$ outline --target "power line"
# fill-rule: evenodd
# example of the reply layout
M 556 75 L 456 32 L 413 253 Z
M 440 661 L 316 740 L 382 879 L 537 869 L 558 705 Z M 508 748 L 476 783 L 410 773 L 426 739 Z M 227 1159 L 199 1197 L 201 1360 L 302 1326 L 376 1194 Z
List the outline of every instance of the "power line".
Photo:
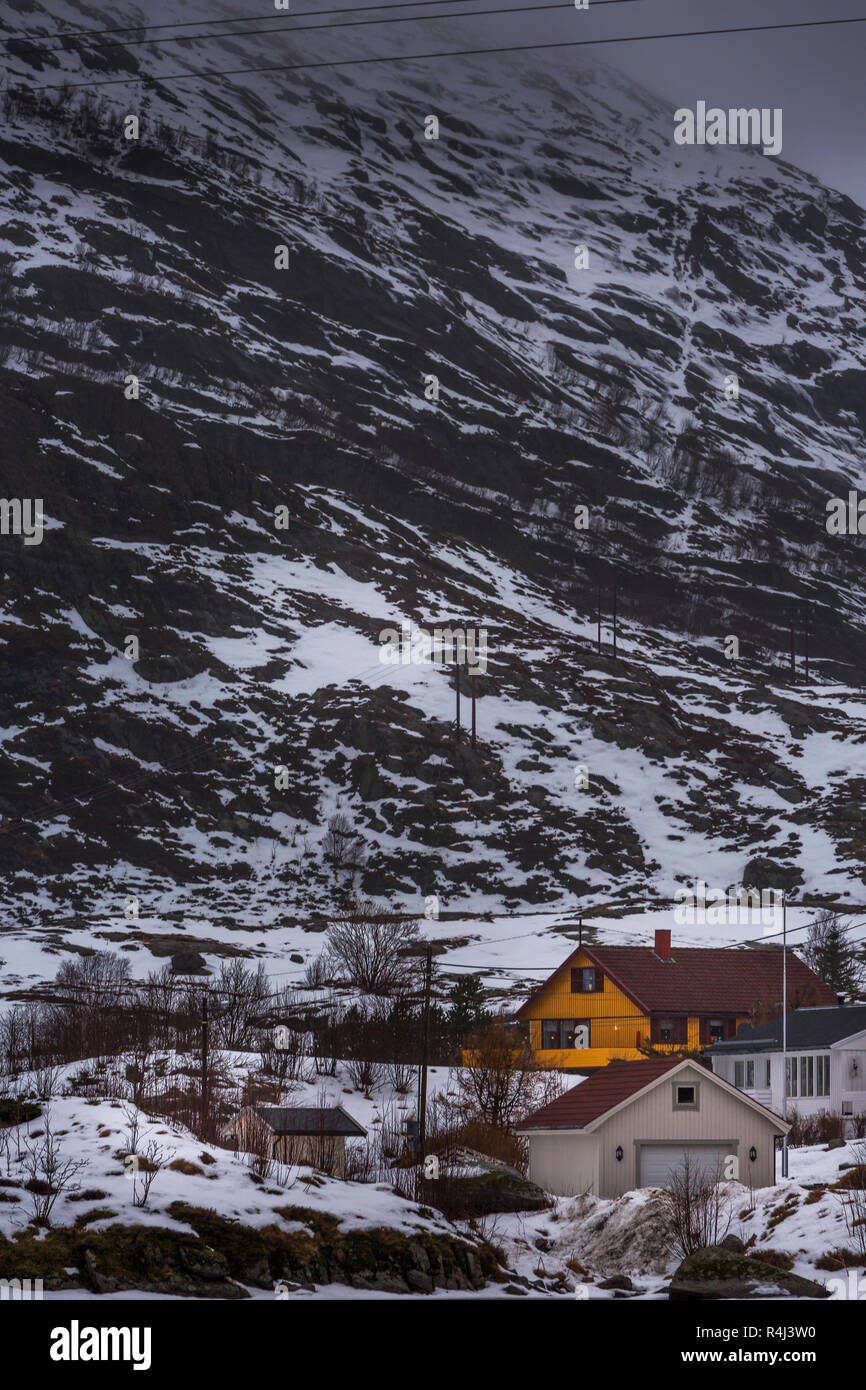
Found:
M 103 44 L 88 45 L 88 52 L 96 52 L 108 49 L 163 45 L 177 43 L 218 40 L 237 37 L 248 38 L 278 33 L 291 34 L 318 28 L 332 30 L 371 24 L 395 24 L 403 22 L 418 22 L 453 17 L 470 19 L 478 15 L 509 13 L 508 9 L 474 11 L 457 11 L 440 15 L 399 16 L 393 19 L 351 20 L 340 23 L 287 27 L 286 22 L 263 29 L 175 35 L 159 39 L 117 40 Z M 455 0 L 406 0 L 406 4 L 386 5 L 367 5 L 348 9 L 344 7 L 328 10 L 315 11 L 309 10 L 286 16 L 286 20 L 309 16 L 317 18 L 331 14 L 356 13 L 364 11 L 422 7 L 451 3 Z M 140 26 L 138 30 L 131 27 L 127 30 L 114 29 L 83 31 L 81 35 L 63 36 L 64 41 L 91 34 L 95 37 L 120 32 L 136 32 L 154 29 L 185 27 L 181 24 Z M 273 17 L 262 15 L 243 20 L 185 21 L 187 25 L 198 24 L 202 26 L 237 22 L 254 23 Z M 571 0 L 557 0 L 557 4 L 546 4 L 515 7 L 515 13 L 535 9 L 572 8 Z M 605 5 L 644 3 L 647 0 L 593 0 L 593 8 Z M 0 41 L 7 43 L 20 41 L 15 35 Z M 26 38 L 35 45 L 41 44 L 42 38 Z M 456 3 L 478 3 L 480 0 L 456 0 Z M 55 34 L 45 38 L 57 38 L 62 36 Z M 61 48 L 49 51 L 62 52 Z
M 400 63 L 452 57 L 484 56 L 569 49 L 577 47 L 624 44 L 649 41 L 827 27 L 866 23 L 866 16 L 807 21 L 790 21 L 769 25 L 739 26 L 708 30 L 684 31 L 532 44 L 521 44 L 469 50 L 443 50 L 420 53 L 337 60 L 324 60 L 311 63 L 273 65 L 264 67 L 246 67 L 224 70 L 203 70 L 181 73 L 157 74 L 69 83 L 42 84 L 34 87 L 35 91 L 85 88 L 150 83 L 155 85 L 185 80 L 276 73 L 286 73 L 377 64 Z

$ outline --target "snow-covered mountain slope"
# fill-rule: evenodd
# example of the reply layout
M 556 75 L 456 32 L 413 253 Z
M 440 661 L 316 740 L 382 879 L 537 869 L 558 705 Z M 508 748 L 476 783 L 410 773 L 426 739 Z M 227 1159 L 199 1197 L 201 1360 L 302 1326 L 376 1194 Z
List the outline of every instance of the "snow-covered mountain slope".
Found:
M 356 886 L 416 910 L 427 893 L 461 913 L 539 904 L 662 901 L 697 874 L 713 885 L 785 886 L 804 901 L 863 902 L 866 708 L 860 537 L 827 535 L 826 500 L 865 485 L 864 212 L 811 177 L 756 151 L 675 147 L 670 108 L 606 69 L 493 58 L 177 81 L 173 73 L 301 61 L 310 48 L 279 37 L 95 50 L 32 35 L 117 24 L 110 9 L 55 6 L 50 24 L 21 0 L 0 19 L 8 56 L 0 145 L 0 399 L 4 497 L 44 499 L 42 544 L 2 536 L 1 858 L 8 922 L 79 923 L 139 897 L 141 914 L 189 914 L 234 927 L 306 921 L 348 882 L 322 856 L 327 820 L 340 810 L 364 839 L 366 862 Z M 380 661 L 380 633 L 403 622 L 486 628 L 491 655 L 477 686 L 478 748 L 454 736 L 453 672 Z M 336 56 L 373 53 L 378 41 L 358 28 L 329 41 Z M 604 649 L 595 650 L 597 589 L 605 610 Z M 620 617 L 616 656 L 609 642 L 613 584 Z M 787 671 L 791 621 L 797 629 L 798 678 Z M 740 638 L 739 661 L 724 659 L 727 635 Z M 127 116 L 140 117 L 139 139 L 125 139 Z M 429 114 L 440 119 L 439 140 L 424 138 Z M 810 680 L 801 665 L 808 612 Z

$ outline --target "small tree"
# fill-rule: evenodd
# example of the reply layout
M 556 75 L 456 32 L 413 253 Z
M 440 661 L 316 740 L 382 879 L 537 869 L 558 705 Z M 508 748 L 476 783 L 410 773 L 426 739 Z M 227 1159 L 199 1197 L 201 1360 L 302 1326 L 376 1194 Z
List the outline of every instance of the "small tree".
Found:
M 330 818 L 322 844 L 325 859 L 337 869 L 354 869 L 359 867 L 365 862 L 364 839 L 354 830 L 347 816 L 342 813 L 338 813 Z
M 332 921 L 328 929 L 326 951 L 329 962 L 344 973 L 355 987 L 367 993 L 385 996 L 403 991 L 418 972 L 417 962 L 409 954 L 418 944 L 419 926 L 416 920 L 400 919 L 392 915 L 385 906 L 372 900 L 356 898 L 344 916 Z
M 483 986 L 479 975 L 466 975 L 456 981 L 449 993 L 448 1021 L 458 1045 L 462 1042 L 466 1035 L 481 1028 L 490 1021 L 492 1015 L 483 1006 Z
M 458 1071 L 457 1082 L 459 1092 L 471 1111 L 488 1123 L 502 1129 L 508 1129 L 532 1107 L 538 1070 L 527 1039 L 509 1026 L 500 1014 L 486 1027 L 469 1035 L 466 1042 L 470 1065 Z
M 858 955 L 847 938 L 840 915 L 828 909 L 819 913 L 809 927 L 808 936 L 803 952 L 807 965 L 836 992 L 847 995 L 856 994 L 860 984 L 862 968 Z

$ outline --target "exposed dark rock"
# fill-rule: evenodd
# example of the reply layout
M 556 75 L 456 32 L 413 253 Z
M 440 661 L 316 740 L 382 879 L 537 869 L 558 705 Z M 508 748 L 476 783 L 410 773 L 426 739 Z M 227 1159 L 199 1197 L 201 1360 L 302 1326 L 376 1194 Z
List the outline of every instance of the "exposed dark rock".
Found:
M 799 1298 L 821 1299 L 829 1297 L 828 1290 L 822 1285 L 762 1261 L 757 1257 L 741 1254 L 718 1245 L 699 1249 L 682 1261 L 669 1285 L 669 1299 L 674 1300 L 705 1300 L 770 1298 L 785 1294 Z

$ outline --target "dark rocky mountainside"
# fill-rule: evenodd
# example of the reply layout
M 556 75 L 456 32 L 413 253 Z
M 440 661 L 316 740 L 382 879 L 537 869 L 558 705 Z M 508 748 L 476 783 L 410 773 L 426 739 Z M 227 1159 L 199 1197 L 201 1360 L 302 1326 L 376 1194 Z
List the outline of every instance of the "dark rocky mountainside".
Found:
M 0 398 L 4 498 L 44 499 L 43 542 L 2 536 L 0 863 L 10 921 L 118 911 L 134 893 L 158 916 L 204 910 L 215 922 L 268 924 L 321 908 L 351 877 L 327 863 L 321 846 L 330 816 L 345 813 L 365 847 L 356 886 L 415 909 L 428 892 L 473 911 L 559 901 L 664 900 L 688 880 L 785 887 L 805 901 L 863 902 L 866 879 L 863 537 L 827 534 L 826 501 L 866 485 L 866 351 L 862 318 L 866 213 L 790 165 L 749 150 L 676 148 L 669 108 L 606 69 L 540 68 L 529 58 L 178 82 L 158 74 L 253 64 L 267 40 L 99 50 L 33 37 L 46 23 L 20 2 L 0 22 L 9 45 L 0 137 Z M 488 630 L 489 663 L 477 680 L 478 748 L 454 734 L 454 672 L 380 661 L 383 628 L 456 621 Z M 92 6 L 67 13 L 67 25 L 107 28 L 113 15 Z M 144 85 L 63 88 L 148 71 Z M 605 610 L 603 649 L 596 651 L 597 592 Z M 619 620 L 616 654 L 609 625 L 615 585 Z M 439 115 L 439 140 L 424 138 L 428 114 Z M 739 660 L 725 660 L 727 636 L 739 638 Z M 793 624 L 798 670 L 788 669 Z

